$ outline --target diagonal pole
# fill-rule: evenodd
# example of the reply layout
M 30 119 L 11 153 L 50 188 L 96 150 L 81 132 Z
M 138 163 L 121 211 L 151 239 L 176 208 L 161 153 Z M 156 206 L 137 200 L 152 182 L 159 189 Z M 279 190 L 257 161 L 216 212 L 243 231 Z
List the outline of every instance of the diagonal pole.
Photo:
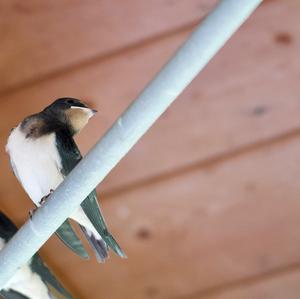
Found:
M 0 289 L 4 288 L 6 283 L 14 274 L 19 267 L 27 262 L 58 228 L 68 216 L 72 214 L 86 197 L 105 177 L 111 170 L 124 156 L 195 77 L 250 15 L 263 0 L 249 0 L 245 1 L 235 0 L 223 0 L 214 10 L 196 29 L 190 37 L 122 115 L 104 136 L 92 149 L 49 198 L 46 203 L 35 214 L 32 220 L 27 222 L 10 241 L 0 253 Z

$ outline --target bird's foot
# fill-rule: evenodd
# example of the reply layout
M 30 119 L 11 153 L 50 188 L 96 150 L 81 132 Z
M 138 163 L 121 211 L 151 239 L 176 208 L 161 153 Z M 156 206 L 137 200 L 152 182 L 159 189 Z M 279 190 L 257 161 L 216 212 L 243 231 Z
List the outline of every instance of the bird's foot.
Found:
M 39 205 L 43 205 L 46 202 L 47 198 L 55 191 L 52 189 L 51 188 L 49 194 L 45 196 L 39 201 Z M 38 208 L 39 207 L 35 207 L 35 208 L 30 210 L 29 212 L 29 216 L 31 220 L 34 214 Z
M 48 194 L 42 198 L 39 202 L 40 205 L 43 205 L 45 203 L 47 199 L 54 191 L 55 190 L 51 189 L 50 190 L 49 194 Z
M 31 220 L 33 216 L 37 209 L 37 207 L 33 208 L 35 209 L 30 209 L 29 212 L 29 216 L 30 220 Z

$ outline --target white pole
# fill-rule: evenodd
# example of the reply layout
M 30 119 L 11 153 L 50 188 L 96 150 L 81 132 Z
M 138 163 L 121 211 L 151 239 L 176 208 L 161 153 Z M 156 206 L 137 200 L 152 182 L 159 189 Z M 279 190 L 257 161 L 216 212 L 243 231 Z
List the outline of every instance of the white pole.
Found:
M 6 282 L 11 278 L 19 267 L 27 262 L 57 229 L 68 216 L 72 214 L 86 197 L 105 177 L 111 170 L 125 155 L 159 117 L 220 49 L 263 0 L 223 0 L 215 9 L 202 23 L 153 80 L 121 116 L 105 135 L 76 167 L 65 180 L 50 197 L 47 201 L 34 215 L 33 219 L 28 221 L 10 241 L 0 253 L 0 289 L 4 287 Z

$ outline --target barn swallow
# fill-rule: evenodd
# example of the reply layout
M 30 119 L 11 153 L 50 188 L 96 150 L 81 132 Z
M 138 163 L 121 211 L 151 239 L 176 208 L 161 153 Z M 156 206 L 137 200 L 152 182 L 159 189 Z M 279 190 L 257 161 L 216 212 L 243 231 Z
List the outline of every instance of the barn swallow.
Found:
M 40 112 L 26 117 L 11 133 L 7 141 L 6 149 L 10 157 L 12 168 L 16 176 L 27 193 L 36 206 L 39 207 L 52 190 L 56 188 L 79 162 L 82 158 L 79 150 L 73 138 L 75 134 L 79 133 L 96 111 L 88 107 L 79 100 L 72 98 L 60 98 Z M 76 221 L 80 226 L 84 234 L 94 251 L 99 262 L 104 262 L 108 255 L 108 249 L 111 248 L 119 257 L 126 258 L 125 254 L 108 230 L 100 209 L 97 199 L 96 190 L 93 190 L 82 203 L 76 212 L 69 217 Z M 85 257 L 86 253 L 82 245 L 67 221 L 66 221 L 57 233 L 64 242 L 74 251 L 81 256 Z M 76 244 L 74 247 L 73 239 Z
M 0 297 L 7 299 L 54 299 L 55 297 L 51 294 L 47 285 L 48 284 L 55 288 L 65 298 L 71 299 L 71 296 L 64 288 L 55 277 L 44 263 L 38 254 L 35 254 L 29 262 L 18 269 L 14 276 L 11 278 L 2 290 L 0 290 Z M 0 251 L 10 239 L 17 231 L 17 227 L 0 211 Z

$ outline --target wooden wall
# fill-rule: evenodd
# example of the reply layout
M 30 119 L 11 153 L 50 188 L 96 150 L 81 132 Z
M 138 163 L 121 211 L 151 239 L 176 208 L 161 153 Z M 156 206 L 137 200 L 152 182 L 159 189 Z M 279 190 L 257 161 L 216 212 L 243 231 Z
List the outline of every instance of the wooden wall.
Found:
M 300 290 L 300 236 L 298 229 L 300 222 L 300 186 L 297 181 L 300 170 L 300 84 L 300 46 L 299 33 L 300 3 L 296 0 L 266 0 L 200 75 L 111 173 L 99 187 L 100 200 L 109 226 L 129 257 L 122 261 L 112 254 L 111 259 L 104 265 L 97 264 L 94 259 L 82 261 L 67 250 L 56 237 L 52 237 L 41 250 L 43 257 L 78 299 L 156 298 L 161 299 L 224 299 L 229 298 L 298 299 Z M 76 140 L 85 153 L 106 130 L 185 39 L 195 26 L 219 1 L 197 0 L 155 0 L 151 1 L 123 0 L 68 0 L 49 2 L 12 0 L 0 2 L 0 37 L 1 41 L 0 70 L 0 155 L 1 159 L 0 208 L 8 214 L 20 225 L 24 222 L 32 205 L 10 170 L 8 159 L 4 149 L 9 130 L 27 115 L 38 111 L 58 97 L 71 96 L 83 99 L 100 111 Z

